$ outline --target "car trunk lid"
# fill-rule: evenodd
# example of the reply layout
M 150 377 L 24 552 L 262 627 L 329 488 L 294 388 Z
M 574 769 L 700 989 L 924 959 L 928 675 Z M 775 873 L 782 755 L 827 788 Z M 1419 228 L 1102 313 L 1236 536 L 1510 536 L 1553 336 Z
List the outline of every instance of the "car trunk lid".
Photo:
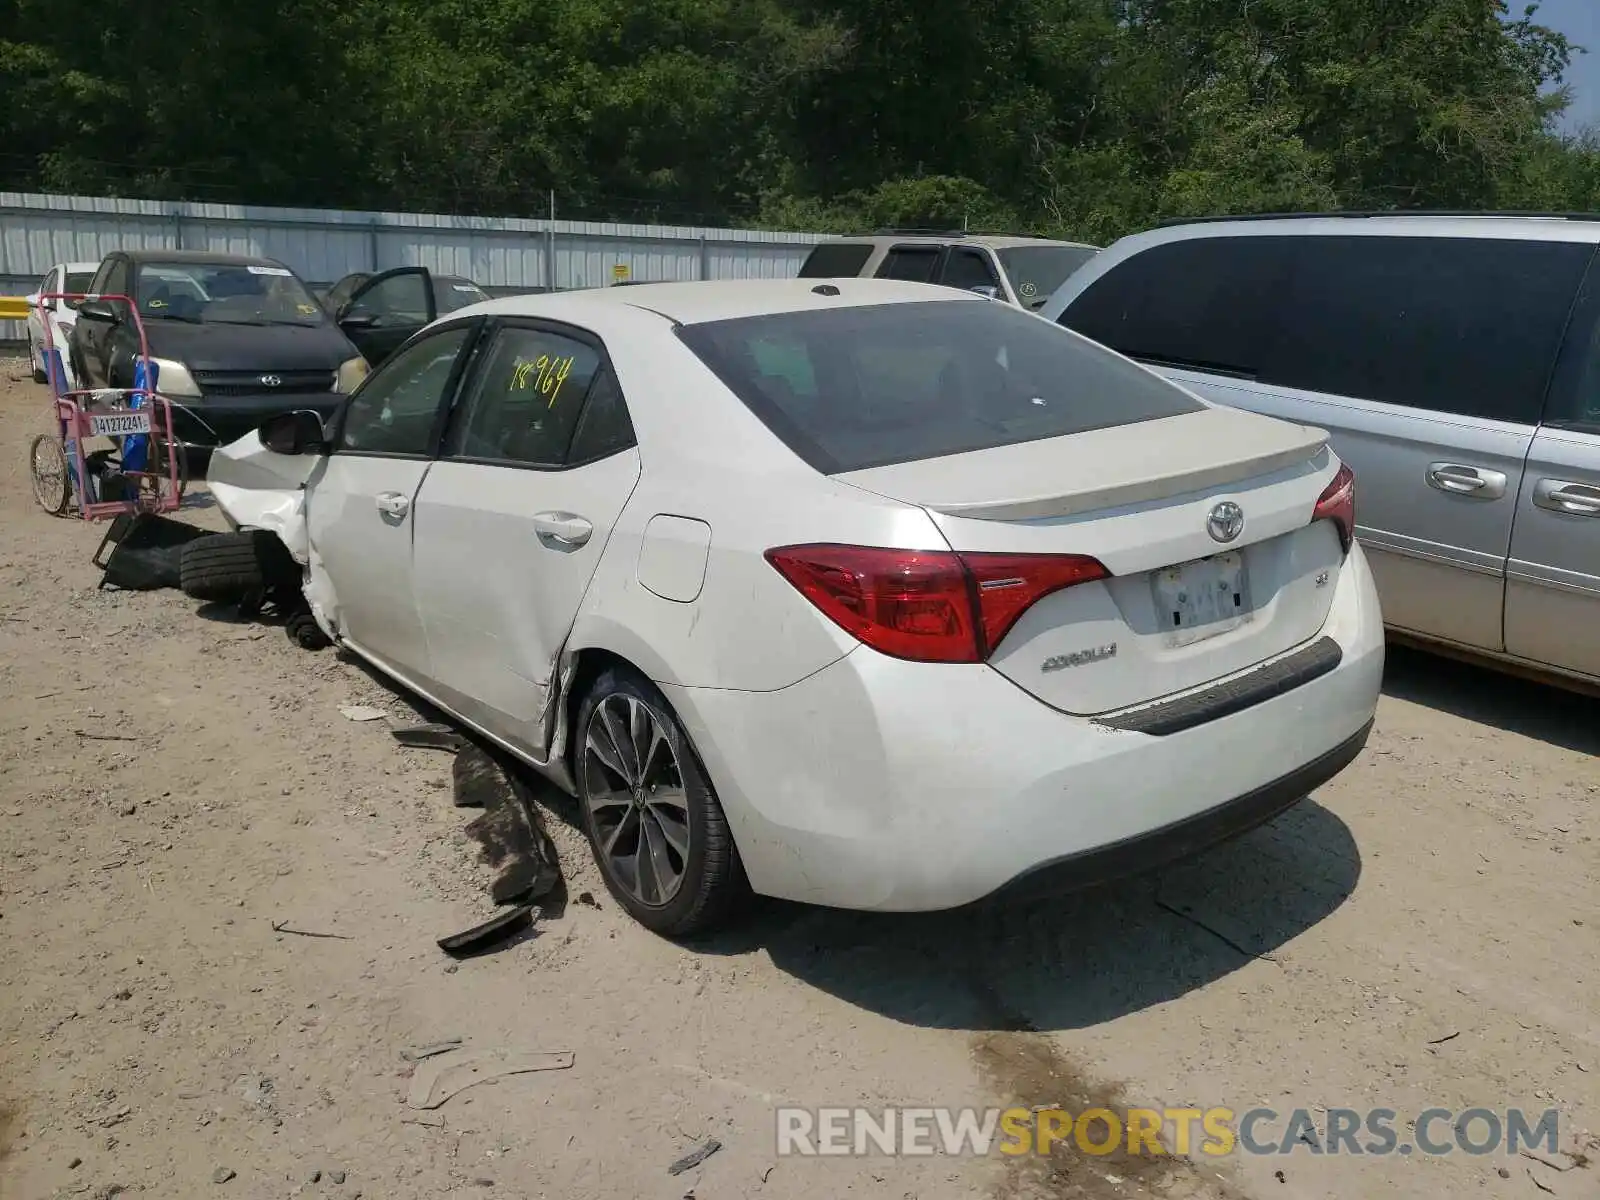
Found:
M 1314 637 L 1325 622 L 1344 552 L 1336 528 L 1311 516 L 1335 468 L 1323 432 L 1236 411 L 1209 409 L 1155 421 L 838 475 L 844 482 L 925 508 L 957 553 L 1071 555 L 1095 558 L 1111 575 L 1048 593 L 1027 608 L 990 652 L 989 664 L 1044 702 L 1069 713 L 1091 715 L 1127 708 L 1205 685 L 1286 653 Z

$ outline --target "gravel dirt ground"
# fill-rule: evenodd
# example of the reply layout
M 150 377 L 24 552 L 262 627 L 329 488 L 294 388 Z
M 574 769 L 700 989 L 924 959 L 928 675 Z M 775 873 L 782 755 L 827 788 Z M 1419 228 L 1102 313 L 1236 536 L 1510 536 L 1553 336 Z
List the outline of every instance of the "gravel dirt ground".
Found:
M 1595 843 L 1600 702 L 1397 650 L 1371 746 L 1345 774 L 1267 828 L 1162 875 L 1051 903 L 904 919 L 762 904 L 737 931 L 701 945 L 674 946 L 629 923 L 605 895 L 580 840 L 558 816 L 549 821 L 569 879 L 567 906 L 497 952 L 454 964 L 434 940 L 488 916 L 487 875 L 450 799 L 447 755 L 397 747 L 387 730 L 413 715 L 407 699 L 337 652 L 306 653 L 271 625 L 247 624 L 174 593 L 102 592 L 90 558 L 102 529 L 42 514 L 31 499 L 24 449 L 45 423 L 45 395 L 12 359 L 0 364 L 0 1192 L 10 1200 L 56 1197 L 598 1198 L 1051 1197 L 1600 1197 L 1600 1170 L 1576 1157 L 1565 1172 L 1503 1155 L 1174 1158 L 777 1158 L 774 1106 L 1133 1104 L 1293 1108 L 1388 1107 L 1404 1118 L 1431 1107 L 1560 1109 L 1569 1150 L 1600 1124 L 1600 844 Z M 575 1065 L 472 1088 L 426 1116 L 408 1107 L 406 1048 L 450 1038 L 472 1052 L 573 1052 Z M 723 1149 L 675 1178 L 666 1165 L 712 1136 Z M 356 724 L 339 714 L 350 703 L 384 708 L 388 719 Z M 221 526 L 201 491 L 187 519 Z

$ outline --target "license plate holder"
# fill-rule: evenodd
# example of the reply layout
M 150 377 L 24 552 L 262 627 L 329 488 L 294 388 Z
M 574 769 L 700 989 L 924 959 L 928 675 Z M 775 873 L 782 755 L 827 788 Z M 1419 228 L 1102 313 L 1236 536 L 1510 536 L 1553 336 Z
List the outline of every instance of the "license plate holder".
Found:
M 1159 627 L 1172 646 L 1182 646 L 1227 632 L 1249 621 L 1252 611 L 1248 574 L 1242 554 L 1236 550 L 1158 570 L 1153 577 L 1154 600 Z

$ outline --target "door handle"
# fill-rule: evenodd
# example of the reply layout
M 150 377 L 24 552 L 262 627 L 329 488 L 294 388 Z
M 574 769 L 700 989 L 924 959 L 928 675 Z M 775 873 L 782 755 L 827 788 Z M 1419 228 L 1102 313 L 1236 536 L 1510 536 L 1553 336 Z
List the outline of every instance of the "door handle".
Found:
M 403 494 L 391 491 L 379 493 L 375 499 L 377 509 L 386 515 L 402 517 L 406 514 L 409 508 L 409 500 Z
M 580 516 L 565 512 L 549 511 L 537 514 L 532 519 L 533 528 L 541 538 L 547 538 L 559 544 L 572 547 L 583 546 L 593 534 L 593 525 Z
M 1477 468 L 1469 465 L 1444 462 L 1436 462 L 1429 465 L 1426 477 L 1429 486 L 1447 493 L 1485 499 L 1498 499 L 1506 494 L 1507 476 L 1501 472 Z
M 1589 485 L 1562 480 L 1545 478 L 1536 483 L 1533 496 L 1535 505 L 1546 510 L 1569 515 L 1600 517 L 1600 486 Z

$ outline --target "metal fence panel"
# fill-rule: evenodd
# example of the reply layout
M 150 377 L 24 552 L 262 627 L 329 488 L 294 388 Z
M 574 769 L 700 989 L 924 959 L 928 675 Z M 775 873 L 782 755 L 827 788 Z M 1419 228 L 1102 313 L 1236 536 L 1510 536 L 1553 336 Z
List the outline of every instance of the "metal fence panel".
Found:
M 52 264 L 65 261 L 97 262 L 112 250 L 154 248 L 197 249 L 262 255 L 283 261 L 313 286 L 325 286 L 351 272 L 418 264 L 440 273 L 468 276 L 498 295 L 552 287 L 560 289 L 606 286 L 620 278 L 644 281 L 792 277 L 817 239 L 815 235 L 770 231 L 423 214 L 282 208 L 0 192 L 0 295 L 22 295 L 32 291 Z M 0 342 L 25 339 L 22 322 L 0 322 Z

